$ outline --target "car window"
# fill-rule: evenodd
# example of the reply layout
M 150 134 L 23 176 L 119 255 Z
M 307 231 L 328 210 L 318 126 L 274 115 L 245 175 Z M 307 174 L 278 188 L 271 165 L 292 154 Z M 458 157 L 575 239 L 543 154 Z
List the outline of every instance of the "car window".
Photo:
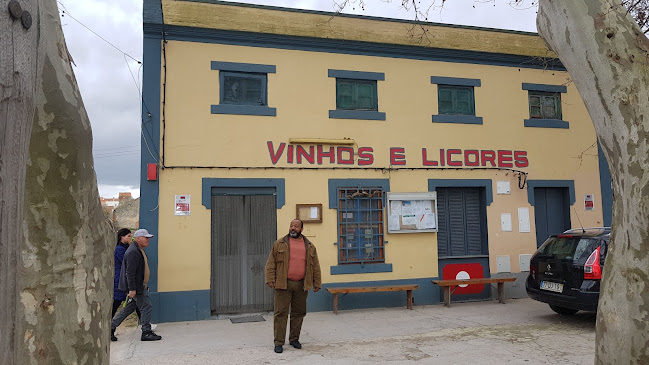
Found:
M 538 254 L 547 259 L 566 260 L 572 260 L 574 264 L 583 265 L 590 255 L 598 247 L 597 239 L 577 237 L 550 237 L 539 249 L 539 253 Z

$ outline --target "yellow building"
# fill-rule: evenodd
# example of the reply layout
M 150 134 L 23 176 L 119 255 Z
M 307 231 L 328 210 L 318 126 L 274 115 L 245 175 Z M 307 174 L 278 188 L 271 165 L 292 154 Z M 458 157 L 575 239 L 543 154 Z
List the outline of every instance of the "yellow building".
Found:
M 508 296 L 523 297 L 530 256 L 547 236 L 574 227 L 610 225 L 610 180 L 589 116 L 567 73 L 536 34 L 228 3 L 211 0 L 144 0 L 144 81 L 141 202 L 140 223 L 155 235 L 147 252 L 153 273 L 150 283 L 157 322 L 204 319 L 214 314 L 272 310 L 272 292 L 264 284 L 263 269 L 272 242 L 287 233 L 290 221 L 298 216 L 304 220 L 304 234 L 317 245 L 324 287 L 414 283 L 421 286 L 414 294 L 416 305 L 439 303 L 441 290 L 430 281 L 437 278 L 515 276 L 518 280 L 506 288 Z M 403 292 L 352 294 L 341 299 L 340 309 L 406 305 Z M 480 300 L 493 295 L 490 286 L 471 286 L 457 290 L 453 300 Z M 309 294 L 309 311 L 332 310 L 332 295 L 325 290 Z

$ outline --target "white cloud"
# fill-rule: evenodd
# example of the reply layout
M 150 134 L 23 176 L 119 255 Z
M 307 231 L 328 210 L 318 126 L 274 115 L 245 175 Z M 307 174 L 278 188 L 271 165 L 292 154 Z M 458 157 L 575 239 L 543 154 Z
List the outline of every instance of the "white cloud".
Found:
M 139 197 L 140 193 L 140 189 L 137 187 L 122 185 L 116 185 L 98 184 L 99 195 L 104 198 L 117 198 L 121 192 L 130 192 L 134 199 Z

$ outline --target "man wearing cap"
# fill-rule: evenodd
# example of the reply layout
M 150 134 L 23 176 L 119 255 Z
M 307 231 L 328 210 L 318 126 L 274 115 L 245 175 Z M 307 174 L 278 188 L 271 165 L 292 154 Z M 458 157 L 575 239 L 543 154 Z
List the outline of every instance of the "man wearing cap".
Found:
M 115 334 L 116 329 L 137 307 L 141 313 L 140 321 L 142 325 L 142 330 L 141 341 L 156 341 L 162 338 L 151 330 L 151 318 L 152 306 L 148 296 L 148 289 L 147 284 L 150 273 L 146 254 L 143 249 L 149 246 L 150 237 L 154 237 L 145 229 L 139 229 L 133 235 L 135 242 L 129 246 L 124 255 L 118 286 L 119 290 L 127 292 L 127 303 L 124 309 L 117 314 L 112 320 L 111 325 L 111 341 L 117 341 Z

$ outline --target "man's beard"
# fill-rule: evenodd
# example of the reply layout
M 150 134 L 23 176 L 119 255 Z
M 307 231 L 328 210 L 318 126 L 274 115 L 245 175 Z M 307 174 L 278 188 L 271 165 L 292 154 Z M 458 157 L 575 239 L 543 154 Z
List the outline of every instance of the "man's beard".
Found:
M 301 234 L 296 231 L 291 230 L 290 232 L 289 230 L 289 236 L 293 238 L 298 238 L 300 235 Z

